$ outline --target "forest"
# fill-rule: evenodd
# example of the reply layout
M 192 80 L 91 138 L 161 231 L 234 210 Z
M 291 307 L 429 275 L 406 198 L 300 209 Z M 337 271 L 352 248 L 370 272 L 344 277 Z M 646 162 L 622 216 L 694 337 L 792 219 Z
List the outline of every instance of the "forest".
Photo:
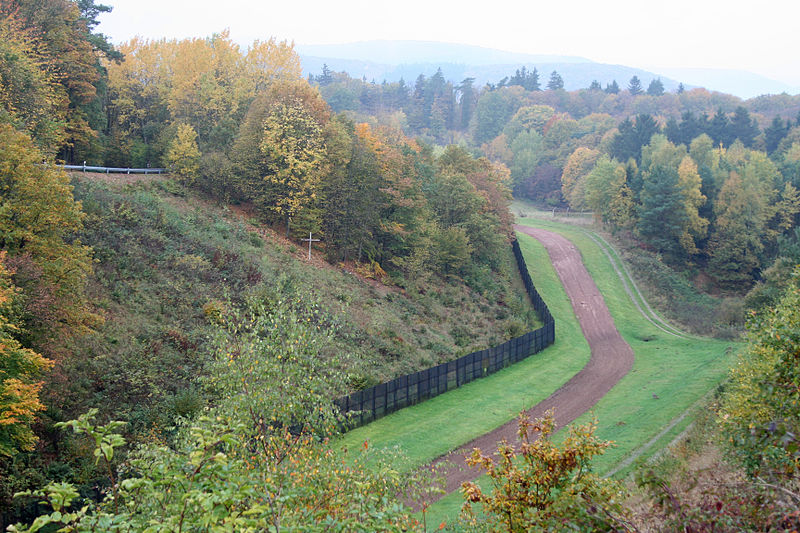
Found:
M 557 71 L 546 80 L 524 66 L 491 85 L 419 75 L 412 85 L 361 80 L 328 69 L 304 79 L 291 43 L 270 39 L 240 46 L 227 31 L 185 40 L 133 40 L 114 46 L 97 30 L 99 16 L 112 8 L 86 0 L 3 0 L 0 4 L 0 528 L 16 531 L 208 531 L 212 530 L 405 531 L 422 528 L 410 502 L 431 487 L 427 474 L 396 471 L 394 452 L 370 449 L 337 451 L 334 440 L 344 420 L 331 402 L 336 396 L 495 344 L 527 331 L 537 322 L 522 293 L 510 250 L 514 197 L 554 210 L 590 211 L 598 225 L 704 291 L 735 302 L 727 334 L 737 336 L 750 316 L 742 355 L 714 406 L 720 420 L 713 423 L 728 458 L 750 483 L 704 495 L 725 508 L 729 530 L 795 527 L 798 478 L 797 296 L 800 249 L 800 95 L 769 95 L 747 100 L 698 88 L 666 93 L 659 79 L 623 81 L 567 92 Z M 571 526 L 580 530 L 625 530 L 633 512 L 620 504 L 626 491 L 619 483 L 581 474 L 609 443 L 598 442 L 589 427 L 575 429 L 560 452 L 550 439 L 552 421 L 520 421 L 520 436 L 533 429 L 545 435 L 526 457 L 539 471 L 492 470 L 491 460 L 476 454 L 473 461 L 510 480 L 525 475 L 549 497 L 514 510 L 524 530 Z M 697 531 L 712 531 L 714 503 L 687 518 L 678 492 L 664 479 L 645 475 L 640 481 L 666 529 L 691 522 Z M 59 163 L 168 168 L 168 179 L 117 184 L 62 172 Z M 513 530 L 508 504 L 472 488 L 464 492 L 467 503 L 482 504 L 485 522 L 467 512 L 454 530 Z M 317 237 L 316 262 L 306 265 L 297 243 L 306 236 Z M 539 475 L 543 467 L 563 472 L 557 479 Z M 773 506 L 760 506 L 778 492 Z

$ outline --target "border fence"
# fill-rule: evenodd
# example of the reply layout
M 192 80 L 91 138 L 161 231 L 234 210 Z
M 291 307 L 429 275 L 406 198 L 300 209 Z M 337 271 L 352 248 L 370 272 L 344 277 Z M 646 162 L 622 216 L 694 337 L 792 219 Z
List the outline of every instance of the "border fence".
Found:
M 347 429 L 358 427 L 387 414 L 436 396 L 480 378 L 487 376 L 542 350 L 555 341 L 555 325 L 552 315 L 534 286 L 518 243 L 515 239 L 512 244 L 515 257 L 524 285 L 543 326 L 497 346 L 471 353 L 451 361 L 358 391 L 334 401 L 342 413 L 354 412 Z

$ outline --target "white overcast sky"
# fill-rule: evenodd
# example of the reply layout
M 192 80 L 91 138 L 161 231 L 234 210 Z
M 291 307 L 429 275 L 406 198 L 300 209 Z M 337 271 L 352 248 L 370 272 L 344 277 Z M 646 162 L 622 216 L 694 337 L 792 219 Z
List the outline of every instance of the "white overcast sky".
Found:
M 480 0 L 395 0 L 391 2 L 359 0 L 97 0 L 114 8 L 112 13 L 101 16 L 100 30 L 118 44 L 136 35 L 148 38 L 206 36 L 229 27 L 232 38 L 244 46 L 256 39 L 274 37 L 302 44 L 333 44 L 377 39 L 422 40 L 469 44 L 521 53 L 575 55 L 596 61 L 643 68 L 676 67 L 724 68 L 747 70 L 800 87 L 800 0 L 763 0 L 756 2 L 741 0 Z

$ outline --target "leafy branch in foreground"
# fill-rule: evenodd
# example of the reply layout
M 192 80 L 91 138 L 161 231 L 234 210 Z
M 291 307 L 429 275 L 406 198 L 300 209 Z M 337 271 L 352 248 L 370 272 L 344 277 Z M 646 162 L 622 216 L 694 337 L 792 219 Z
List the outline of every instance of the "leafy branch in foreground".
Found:
M 33 532 L 56 526 L 68 531 L 278 531 L 282 530 L 325 531 L 405 531 L 415 526 L 409 512 L 396 498 L 407 489 L 407 479 L 392 467 L 388 458 L 365 447 L 355 452 L 336 453 L 328 443 L 338 420 L 327 391 L 338 377 L 318 355 L 326 332 L 301 311 L 281 301 L 253 305 L 246 313 L 227 315 L 215 343 L 216 361 L 208 385 L 217 402 L 194 420 L 180 422 L 173 444 L 152 442 L 135 449 L 120 467 L 113 469 L 114 450 L 125 443 L 115 431 L 121 423 L 94 425 L 94 411 L 64 425 L 95 440 L 95 457 L 107 465 L 111 485 L 101 502 L 79 501 L 78 491 L 68 483 L 52 483 L 39 491 L 24 493 L 52 506 L 52 513 L 38 517 L 31 525 L 14 525 L 9 531 Z
M 561 448 L 551 440 L 556 425 L 552 412 L 548 412 L 545 416 L 532 422 L 524 413 L 520 415 L 518 435 L 521 442 L 519 450 L 504 440 L 499 445 L 496 459 L 476 448 L 466 462 L 471 466 L 479 466 L 491 479 L 492 491 L 485 491 L 474 483 L 468 482 L 461 486 L 466 501 L 462 508 L 462 519 L 474 526 L 478 520 L 472 505 L 479 503 L 491 531 L 515 532 L 577 530 L 584 531 L 612 531 L 627 530 L 622 503 L 624 495 L 617 482 L 592 474 L 590 462 L 594 456 L 602 454 L 612 443 L 595 437 L 596 421 L 580 426 L 572 426 Z

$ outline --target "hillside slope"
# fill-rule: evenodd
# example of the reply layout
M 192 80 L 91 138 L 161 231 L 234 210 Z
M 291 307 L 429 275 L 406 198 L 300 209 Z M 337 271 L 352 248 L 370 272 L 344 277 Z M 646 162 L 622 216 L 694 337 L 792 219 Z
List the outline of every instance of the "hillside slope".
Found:
M 176 414 L 187 414 L 203 405 L 202 393 L 193 386 L 208 357 L 205 346 L 214 329 L 213 319 L 223 307 L 234 306 L 251 296 L 266 294 L 274 297 L 314 303 L 317 317 L 337 331 L 329 349 L 345 356 L 351 387 L 357 388 L 447 360 L 504 341 L 533 327 L 535 319 L 513 268 L 510 247 L 505 272 L 474 283 L 472 288 L 457 280 L 432 279 L 421 291 L 410 294 L 385 279 L 377 280 L 369 270 L 353 264 L 331 266 L 315 256 L 309 264 L 302 243 L 293 244 L 249 219 L 244 208 L 229 209 L 175 187 L 169 178 L 111 181 L 103 176 L 74 175 L 75 195 L 87 213 L 86 228 L 80 240 L 93 247 L 97 264 L 92 296 L 107 322 L 92 335 L 79 340 L 74 347 L 75 358 L 63 362 L 58 375 L 71 384 L 65 411 L 74 412 L 95 405 L 113 406 L 114 414 L 142 427 L 167 425 Z

